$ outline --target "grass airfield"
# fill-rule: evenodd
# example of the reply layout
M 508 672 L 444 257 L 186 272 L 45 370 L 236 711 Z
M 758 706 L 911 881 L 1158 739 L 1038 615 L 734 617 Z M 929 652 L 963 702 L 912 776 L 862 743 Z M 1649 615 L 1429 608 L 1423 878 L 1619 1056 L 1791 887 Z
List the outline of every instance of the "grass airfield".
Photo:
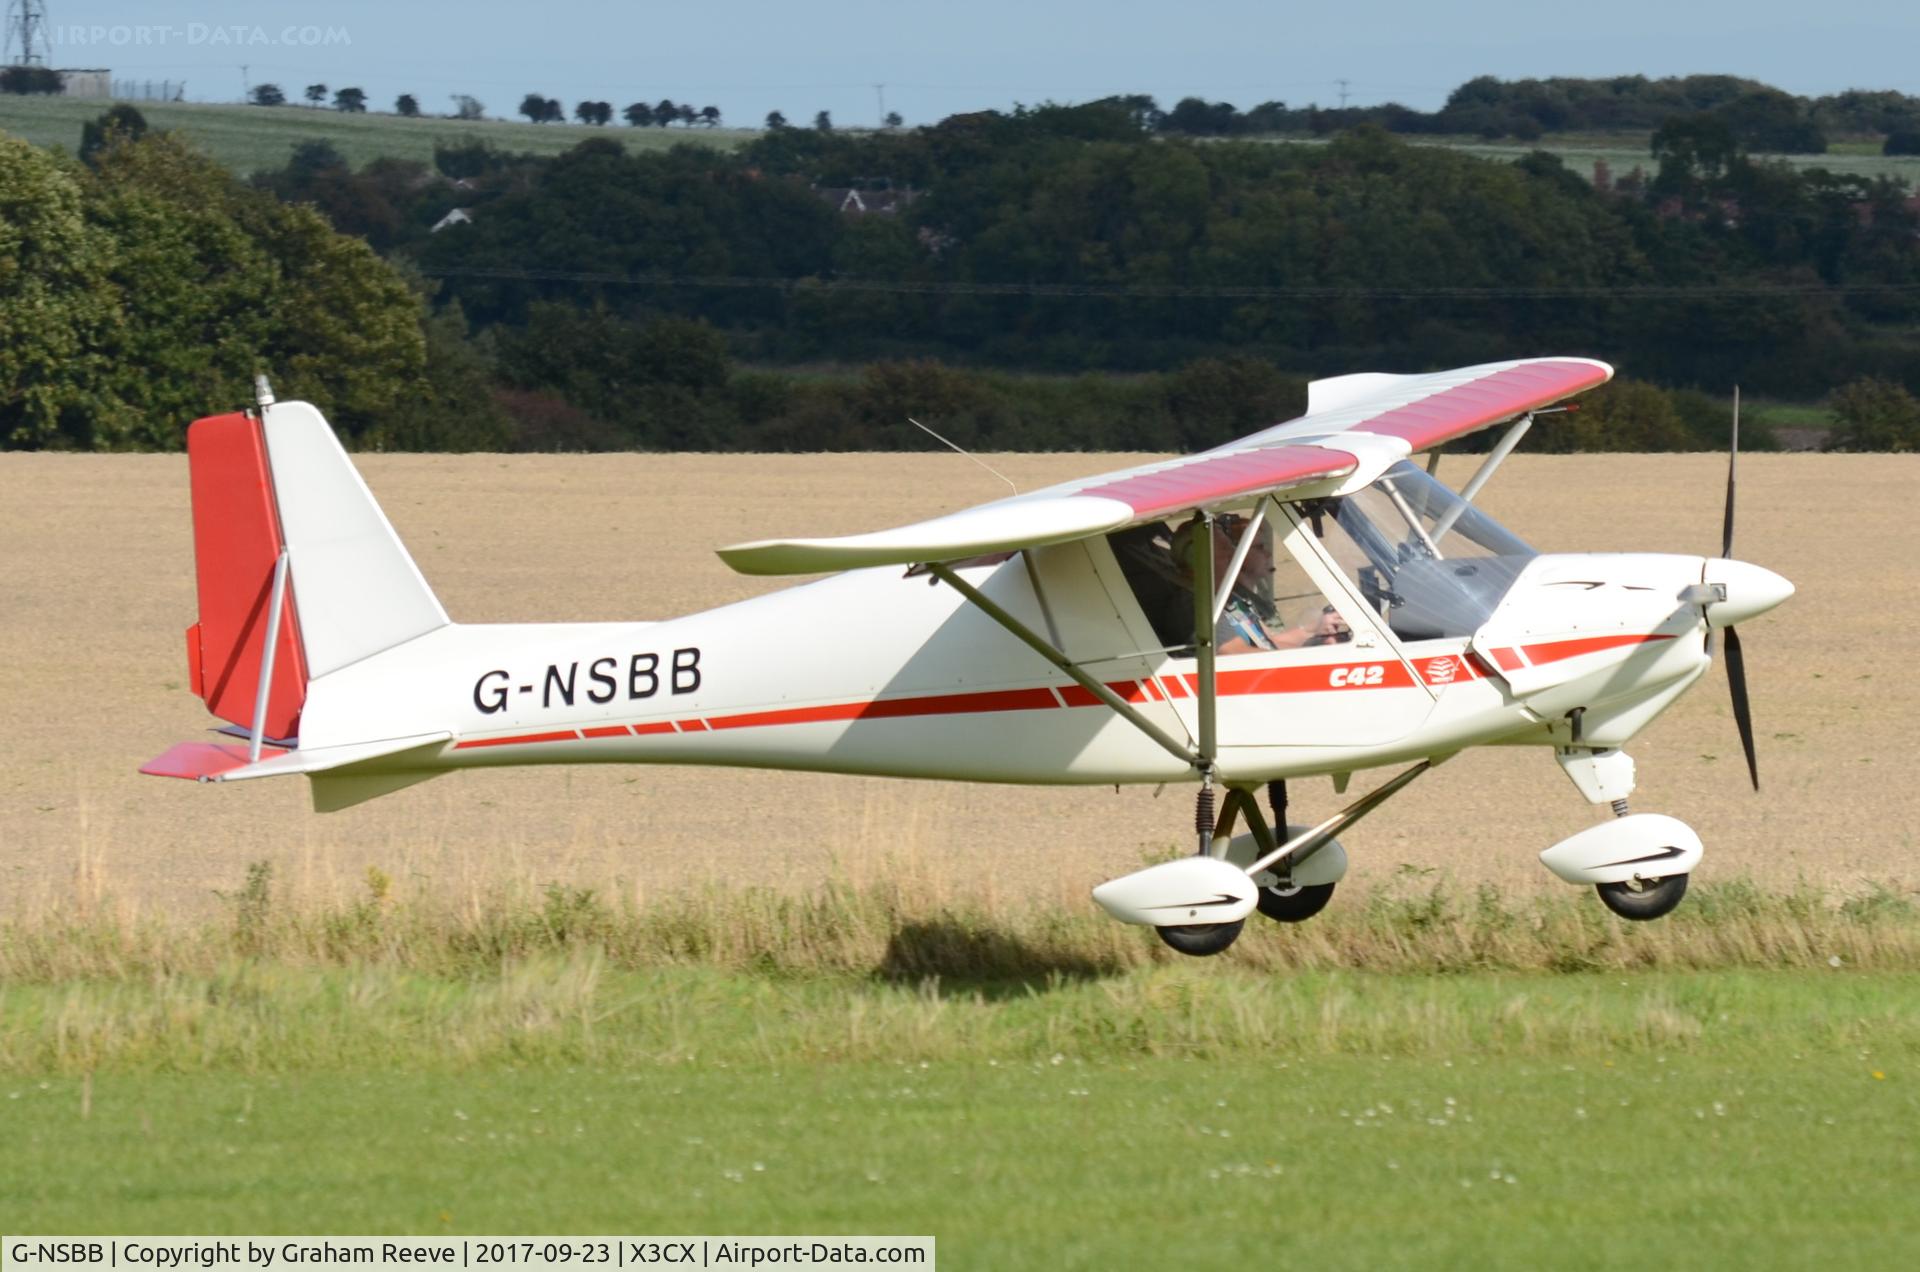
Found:
M 1912 457 L 1756 456 L 1744 461 L 1737 551 L 1796 580 L 1798 597 L 1744 629 L 1766 794 L 1749 794 L 1717 672 L 1643 736 L 1636 807 L 1677 813 L 1703 829 L 1709 852 L 1685 906 L 1658 924 L 1628 925 L 1539 869 L 1534 853 L 1593 818 L 1544 754 L 1506 750 L 1460 756 L 1347 836 L 1356 869 L 1326 914 L 1294 930 L 1257 922 L 1222 959 L 1191 962 L 1092 912 L 1086 887 L 1179 847 L 1189 806 L 1180 793 L 1032 790 L 681 770 L 573 769 L 455 775 L 332 817 L 315 817 L 298 782 L 222 790 L 136 777 L 137 764 L 206 724 L 183 684 L 179 632 L 194 615 L 185 465 L 179 456 L 0 455 L 0 528 L 11 548 L 0 655 L 0 1209 L 10 1232 L 932 1232 L 949 1267 L 1102 1266 L 1286 1258 L 1333 1266 L 1908 1265 L 1920 1260 L 1911 1196 L 1920 1178 L 1920 873 L 1912 847 L 1920 794 L 1889 773 L 1917 711 L 1909 666 L 1917 579 L 1904 512 L 1920 468 Z M 838 533 L 932 515 L 996 493 L 963 459 L 925 456 L 358 456 L 364 472 L 451 612 L 461 620 L 652 617 L 729 600 L 768 585 L 726 574 L 711 545 L 784 532 Z M 1541 548 L 1700 549 L 1717 543 L 1723 461 L 1713 456 L 1521 457 L 1487 491 L 1489 509 Z M 1125 462 L 1109 455 L 994 457 L 1023 487 Z M 1299 783 L 1297 803 L 1330 809 L 1323 785 Z
M 1920 1249 L 1916 1216 L 1914 975 L 1820 971 L 1559 976 L 1322 974 L 1257 980 L 1241 969 L 1166 967 L 1101 982 L 1060 983 L 1003 998 L 910 985 L 783 983 L 694 969 L 667 976 L 604 974 L 594 1002 L 614 1009 L 528 1032 L 497 1056 L 393 1064 L 387 1037 L 364 1033 L 356 1062 L 281 1052 L 262 1070 L 192 1061 L 151 1071 L 1 1078 L 11 1169 L 0 1199 L 15 1228 L 81 1232 L 816 1232 L 937 1234 L 945 1267 L 1137 1267 L 1147 1260 L 1272 1260 L 1327 1266 L 1909 1266 Z M 1164 1019 L 1156 1046 L 1095 1028 L 1113 998 L 1154 1000 Z M 675 999 L 698 1011 L 673 1055 L 647 1017 Z M 1412 1022 L 1454 1019 L 1498 1034 L 1473 1044 L 1419 1036 Z M 809 1054 L 817 1012 L 843 1025 L 833 1054 Z M 1304 1018 L 1309 1027 L 1288 1037 L 1264 1037 L 1260 1025 Z M 338 994 L 365 993 L 357 975 L 341 974 Z M 565 961 L 538 969 L 564 980 Z

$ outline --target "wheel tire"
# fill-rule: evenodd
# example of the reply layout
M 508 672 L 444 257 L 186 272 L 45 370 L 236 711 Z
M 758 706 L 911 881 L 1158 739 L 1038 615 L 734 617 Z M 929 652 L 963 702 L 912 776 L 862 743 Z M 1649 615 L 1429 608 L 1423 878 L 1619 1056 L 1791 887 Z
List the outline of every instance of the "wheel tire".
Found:
M 1245 923 L 1244 919 L 1226 923 L 1155 927 L 1155 931 L 1166 945 L 1183 954 L 1198 957 L 1217 955 L 1230 947 L 1241 933 Z
M 1597 884 L 1596 889 L 1603 903 L 1616 914 L 1626 919 L 1640 921 L 1655 919 L 1668 914 L 1680 903 L 1687 890 L 1689 874 L 1678 874 L 1651 881 L 1632 881 Z
M 1261 887 L 1257 894 L 1257 907 L 1260 913 L 1271 920 L 1286 923 L 1299 923 L 1311 918 L 1323 910 L 1329 902 L 1336 887 L 1335 882 L 1318 885 L 1299 885 L 1284 889 L 1277 885 Z

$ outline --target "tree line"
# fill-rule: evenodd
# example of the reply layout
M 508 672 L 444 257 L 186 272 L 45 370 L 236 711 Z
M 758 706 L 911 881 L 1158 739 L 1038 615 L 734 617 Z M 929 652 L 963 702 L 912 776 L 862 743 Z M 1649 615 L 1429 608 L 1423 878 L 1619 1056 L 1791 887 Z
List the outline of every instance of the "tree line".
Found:
M 321 406 L 359 445 L 414 449 L 899 449 L 929 444 L 902 421 L 911 414 L 970 447 L 1191 450 L 1298 413 L 1308 377 L 1365 369 L 1410 371 L 1539 353 L 1582 352 L 1614 360 L 1626 374 L 1578 415 L 1544 419 L 1529 445 L 1552 449 L 1686 449 L 1720 444 L 1729 385 L 1805 400 L 1833 395 L 1842 444 L 1894 449 L 1918 444 L 1920 233 L 1907 187 L 1763 163 L 1711 122 L 1668 128 L 1644 189 L 1598 188 L 1544 153 L 1501 164 L 1359 128 L 1318 147 L 1180 139 L 1146 127 L 1123 102 L 972 114 L 893 134 L 781 128 L 730 154 L 692 145 L 638 155 L 597 137 L 551 159 L 501 153 L 479 141 L 438 148 L 433 165 L 385 158 L 354 169 L 324 142 L 299 145 L 287 167 L 242 183 L 123 106 L 93 124 L 74 160 L 5 141 L 0 276 L 0 434 L 8 447 L 169 448 L 193 416 L 245 401 L 254 370 Z M 849 215 L 846 191 L 903 195 L 883 214 Z
M 1428 113 L 1396 103 L 1334 107 L 1269 100 L 1242 111 L 1231 103 L 1190 96 L 1165 109 L 1149 94 L 1116 95 L 1100 102 L 1125 114 L 1139 131 L 1188 137 L 1327 136 L 1368 124 L 1404 135 L 1459 136 L 1530 141 L 1565 133 L 1649 133 L 1680 117 L 1708 116 L 1723 126 L 1751 153 L 1821 154 L 1834 137 L 1876 137 L 1888 155 L 1920 154 L 1920 97 L 1889 90 L 1853 90 L 1812 98 L 1793 95 L 1759 81 L 1728 75 L 1699 75 L 1657 78 L 1632 75 L 1606 78 L 1474 78 L 1454 89 L 1440 108 Z M 695 110 L 670 101 L 630 103 L 620 114 L 631 126 L 718 125 L 721 109 L 711 105 Z M 58 77 L 39 68 L 10 68 L 0 75 L 0 92 L 58 92 Z M 562 122 L 568 115 L 561 99 L 529 92 L 517 112 L 537 122 Z M 574 117 L 582 123 L 609 123 L 611 104 L 584 100 L 575 104 Z M 288 97 L 276 83 L 254 87 L 249 98 L 258 105 L 284 105 Z M 352 87 L 335 96 L 334 109 L 365 110 L 365 92 Z M 418 100 L 406 93 L 395 102 L 395 114 L 418 115 Z M 785 113 L 775 109 L 763 121 L 769 132 L 791 126 Z M 812 119 L 816 131 L 832 131 L 831 114 L 820 110 Z M 457 96 L 454 118 L 476 118 L 464 108 L 475 99 Z M 307 88 L 307 101 L 319 105 L 328 90 L 322 85 Z M 892 130 L 904 126 L 898 112 L 889 112 L 882 126 Z

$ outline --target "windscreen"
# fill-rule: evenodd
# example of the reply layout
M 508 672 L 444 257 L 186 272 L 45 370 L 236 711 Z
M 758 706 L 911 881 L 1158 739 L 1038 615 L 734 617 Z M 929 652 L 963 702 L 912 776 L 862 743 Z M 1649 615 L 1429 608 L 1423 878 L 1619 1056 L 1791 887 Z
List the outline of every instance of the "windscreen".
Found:
M 1316 535 L 1354 581 L 1370 607 L 1382 615 L 1395 635 L 1406 641 L 1469 636 L 1485 622 L 1525 565 L 1537 554 L 1527 544 L 1413 464 L 1402 461 L 1367 488 L 1348 496 L 1316 502 L 1306 507 Z

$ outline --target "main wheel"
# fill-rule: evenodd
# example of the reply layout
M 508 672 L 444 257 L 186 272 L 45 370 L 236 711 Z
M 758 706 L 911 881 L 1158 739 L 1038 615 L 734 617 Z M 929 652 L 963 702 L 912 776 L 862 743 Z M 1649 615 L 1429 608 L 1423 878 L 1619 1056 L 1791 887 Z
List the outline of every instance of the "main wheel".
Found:
M 1245 923 L 1244 919 L 1226 923 L 1155 927 L 1155 931 L 1163 942 L 1180 953 L 1196 957 L 1216 955 L 1230 947 L 1241 933 Z
M 1313 885 L 1286 885 L 1276 882 L 1260 888 L 1257 894 L 1257 908 L 1265 917 L 1279 922 L 1298 923 L 1317 915 L 1328 904 L 1335 889 L 1336 883 Z
M 1630 920 L 1649 920 L 1665 916 L 1677 906 L 1686 893 L 1689 875 L 1677 874 L 1654 880 L 1635 880 L 1597 884 L 1596 889 L 1603 903 L 1617 915 Z

